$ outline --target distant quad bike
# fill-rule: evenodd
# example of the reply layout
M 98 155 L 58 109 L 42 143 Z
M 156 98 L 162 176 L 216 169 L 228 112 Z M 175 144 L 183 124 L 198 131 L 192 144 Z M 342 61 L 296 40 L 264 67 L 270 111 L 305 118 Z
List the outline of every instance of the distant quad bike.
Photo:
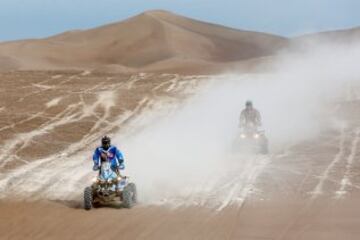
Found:
M 255 127 L 247 127 L 242 129 L 241 129 L 240 133 L 237 137 L 234 144 L 234 151 L 239 152 L 249 153 L 264 154 L 268 154 L 269 150 L 268 149 L 268 140 L 266 136 L 264 131 L 259 130 Z
M 137 203 L 137 193 L 135 184 L 130 182 L 128 177 L 122 176 L 118 173 L 113 171 L 111 168 L 109 161 L 102 161 L 98 176 L 93 180 L 93 184 L 90 186 L 85 188 L 84 193 L 84 207 L 87 211 L 94 207 L 97 207 L 104 204 L 115 203 L 122 203 L 122 206 L 126 208 L 130 208 L 134 206 L 135 203 Z

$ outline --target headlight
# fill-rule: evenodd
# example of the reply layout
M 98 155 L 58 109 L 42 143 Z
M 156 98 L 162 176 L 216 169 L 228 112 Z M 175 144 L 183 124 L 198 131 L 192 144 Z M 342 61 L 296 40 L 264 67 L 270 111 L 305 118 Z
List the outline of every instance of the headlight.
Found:
M 108 179 L 107 181 L 108 183 L 112 183 L 112 179 Z
M 259 138 L 260 135 L 258 134 L 254 134 L 254 138 L 257 138 L 255 139 Z
M 93 183 L 94 181 L 94 183 L 98 182 L 99 179 L 96 177 L 95 176 L 92 180 Z
M 117 181 L 119 182 L 123 179 L 121 177 L 117 177 Z
M 246 135 L 245 134 L 241 134 L 240 137 L 242 138 L 246 138 Z

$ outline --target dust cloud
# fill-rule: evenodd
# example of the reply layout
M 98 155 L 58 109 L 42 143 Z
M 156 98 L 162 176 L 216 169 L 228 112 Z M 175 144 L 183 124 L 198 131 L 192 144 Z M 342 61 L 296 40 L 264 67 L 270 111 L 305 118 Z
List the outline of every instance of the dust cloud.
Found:
M 335 127 L 338 120 L 333 117 L 337 102 L 342 100 L 350 87 L 359 83 L 360 69 L 357 65 L 360 61 L 360 46 L 335 45 L 321 43 L 300 51 L 284 52 L 274 58 L 271 72 L 264 74 L 252 74 L 240 75 L 231 73 L 212 77 L 204 83 L 194 96 L 177 106 L 159 106 L 158 110 L 145 113 L 137 119 L 132 127 L 141 129 L 134 134 L 117 136 L 114 142 L 118 142 L 125 153 L 127 170 L 137 184 L 143 202 L 153 202 L 180 196 L 184 196 L 203 191 L 218 191 L 214 188 L 225 188 L 228 183 L 219 181 L 211 188 L 207 184 L 218 177 L 238 171 L 238 175 L 244 174 L 257 167 L 261 162 L 252 160 L 257 156 L 246 156 L 234 155 L 231 150 L 232 143 L 238 132 L 238 118 L 246 100 L 252 100 L 255 107 L 261 112 L 264 128 L 269 139 L 271 155 L 284 151 L 299 142 L 316 137 L 324 128 Z M 254 185 L 256 180 L 253 175 L 251 180 L 244 183 Z M 240 189 L 245 186 L 240 184 Z

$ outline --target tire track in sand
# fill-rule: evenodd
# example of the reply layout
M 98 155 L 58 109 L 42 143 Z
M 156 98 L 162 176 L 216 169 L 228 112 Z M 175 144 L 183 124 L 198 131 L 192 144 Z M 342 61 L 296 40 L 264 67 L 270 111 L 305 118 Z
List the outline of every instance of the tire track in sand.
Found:
M 354 133 L 354 135 L 355 135 L 351 144 L 351 150 L 346 160 L 346 170 L 340 183 L 340 188 L 335 192 L 336 196 L 336 198 L 340 198 L 344 197 L 347 193 L 346 189 L 352 187 L 353 185 L 351 181 L 351 173 L 357 152 L 359 143 L 360 141 L 360 128 L 357 128 Z
M 332 161 L 330 163 L 323 172 L 319 178 L 319 181 L 311 193 L 312 195 L 313 200 L 324 193 L 324 185 L 329 178 L 331 173 L 334 169 L 337 164 L 343 159 L 345 152 L 345 148 L 346 138 L 347 136 L 345 127 L 342 127 L 340 133 L 338 148 L 339 150 Z

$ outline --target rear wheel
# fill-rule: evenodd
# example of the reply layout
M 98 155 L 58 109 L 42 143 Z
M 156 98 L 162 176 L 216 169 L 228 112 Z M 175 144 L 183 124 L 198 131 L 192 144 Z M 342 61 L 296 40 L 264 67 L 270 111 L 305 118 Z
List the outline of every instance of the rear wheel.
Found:
M 86 187 L 84 191 L 84 209 L 86 210 L 90 210 L 93 206 L 93 197 L 92 188 L 90 187 Z

